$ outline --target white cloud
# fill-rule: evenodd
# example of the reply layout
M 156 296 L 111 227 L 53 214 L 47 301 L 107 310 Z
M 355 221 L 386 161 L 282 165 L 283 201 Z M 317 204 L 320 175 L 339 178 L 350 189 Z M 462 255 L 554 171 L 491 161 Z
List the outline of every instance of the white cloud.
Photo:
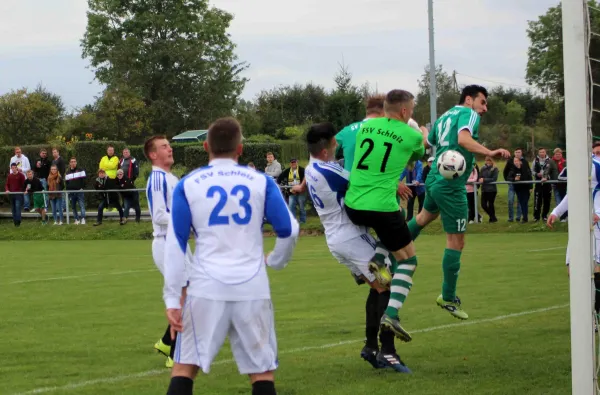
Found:
M 4 55 L 24 51 L 30 48 L 45 48 L 62 47 L 76 45 L 83 36 L 87 22 L 86 16 L 87 2 L 83 0 L 1 0 L 0 5 L 0 53 Z

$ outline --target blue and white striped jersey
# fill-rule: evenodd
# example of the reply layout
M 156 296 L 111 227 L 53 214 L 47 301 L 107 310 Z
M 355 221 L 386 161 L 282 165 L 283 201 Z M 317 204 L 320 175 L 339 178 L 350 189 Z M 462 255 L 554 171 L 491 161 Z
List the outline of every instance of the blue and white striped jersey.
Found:
M 593 156 L 592 161 L 590 183 L 594 211 L 596 215 L 600 216 L 600 158 Z M 564 198 L 559 205 L 556 206 L 552 212 L 552 215 L 557 215 L 555 216 L 560 217 L 567 212 L 568 208 L 568 193 Z
M 315 158 L 311 157 L 308 165 L 305 170 L 305 175 L 307 187 L 312 200 L 325 230 L 326 239 L 329 246 L 347 241 L 360 236 L 367 232 L 366 228 L 354 225 L 347 215 L 343 205 L 344 197 L 348 186 L 349 172 L 344 169 L 335 162 L 325 162 Z
M 166 236 L 172 204 L 172 197 L 173 191 L 179 180 L 176 176 L 169 172 L 165 172 L 163 169 L 153 166 L 147 182 L 146 191 L 153 228 L 153 236 L 156 237 Z
M 290 212 L 277 185 L 272 178 L 247 167 L 239 165 L 232 159 L 214 159 L 208 165 L 191 173 L 178 183 L 174 191 L 171 217 L 165 247 L 165 290 L 164 297 L 167 308 L 178 308 L 184 272 L 184 260 L 191 231 L 195 239 L 195 249 L 193 261 L 189 270 L 189 284 L 186 292 L 193 296 L 214 300 L 233 301 L 271 299 L 266 265 L 277 269 L 285 267 L 290 259 L 298 237 L 299 225 Z M 262 227 L 265 216 L 278 236 L 274 249 L 265 262 Z

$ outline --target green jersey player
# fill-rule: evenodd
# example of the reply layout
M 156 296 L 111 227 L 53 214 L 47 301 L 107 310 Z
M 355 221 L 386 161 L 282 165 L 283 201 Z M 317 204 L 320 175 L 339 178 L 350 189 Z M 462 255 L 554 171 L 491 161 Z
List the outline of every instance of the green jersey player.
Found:
M 417 261 L 413 242 L 402 212 L 396 199 L 400 175 L 408 163 L 424 156 L 423 134 L 407 124 L 412 116 L 414 108 L 414 97 L 411 93 L 401 90 L 393 90 L 387 94 L 384 105 L 385 117 L 372 119 L 363 124 L 356 138 L 355 154 L 344 204 L 349 218 L 356 225 L 372 228 L 385 248 L 392 253 L 397 262 L 392 279 L 390 300 L 381 321 L 381 326 L 394 332 L 397 337 L 404 341 L 410 341 L 412 336 L 400 326 L 398 311 L 402 306 L 412 286 L 412 277 L 417 265 Z
M 356 141 L 356 137 L 363 123 L 370 119 L 382 117 L 384 116 L 384 112 L 383 108 L 385 97 L 384 95 L 376 95 L 368 98 L 366 106 L 366 118 L 361 121 L 353 123 L 343 128 L 340 132 L 336 134 L 335 138 L 338 145 L 338 150 L 342 150 L 344 161 L 344 170 L 351 171 L 354 160 L 354 154 Z
M 473 167 L 475 159 L 474 154 L 489 156 L 501 156 L 507 159 L 511 154 L 506 150 L 501 148 L 492 151 L 477 142 L 480 118 L 487 110 L 487 90 L 480 86 L 473 85 L 465 87 L 462 91 L 459 104 L 446 112 L 436 121 L 428 135 L 425 145 L 436 148 L 436 158 L 426 181 L 426 195 L 423 210 L 408 223 L 414 241 L 424 227 L 441 215 L 442 224 L 447 236 L 447 244 L 442 262 L 444 276 L 441 295 L 437 299 L 437 304 L 457 318 L 467 320 L 468 314 L 462 309 L 460 300 L 456 295 L 456 287 L 460 266 L 460 260 L 463 247 L 468 215 L 468 208 L 465 185 Z M 436 168 L 437 161 L 442 154 L 450 149 L 460 152 L 465 157 L 466 169 L 462 176 L 452 180 L 444 179 Z

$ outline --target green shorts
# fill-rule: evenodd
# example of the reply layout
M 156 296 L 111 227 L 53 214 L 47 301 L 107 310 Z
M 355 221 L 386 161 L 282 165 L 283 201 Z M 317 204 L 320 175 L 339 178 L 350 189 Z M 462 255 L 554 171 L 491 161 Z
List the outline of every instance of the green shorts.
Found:
M 426 184 L 426 194 L 423 208 L 433 214 L 440 213 L 443 228 L 446 233 L 451 234 L 460 234 L 465 233 L 467 224 L 468 214 L 468 210 L 467 195 L 465 186 L 451 186 L 442 181 L 437 181 Z
M 34 193 L 33 196 L 33 208 L 36 209 L 41 209 L 45 207 L 45 204 L 44 195 L 40 193 Z

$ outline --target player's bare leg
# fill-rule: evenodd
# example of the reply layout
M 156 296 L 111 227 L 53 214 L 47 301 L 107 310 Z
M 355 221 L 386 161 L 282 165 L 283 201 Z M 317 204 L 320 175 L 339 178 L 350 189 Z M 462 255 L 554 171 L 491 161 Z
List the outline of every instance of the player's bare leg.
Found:
M 397 262 L 397 266 L 394 271 L 393 278 L 391 284 L 391 293 L 389 302 L 381 321 L 381 327 L 391 331 L 401 340 L 407 342 L 412 340 L 411 336 L 400 324 L 398 311 L 402 306 L 412 286 L 412 277 L 416 269 L 417 264 L 414 243 L 410 242 L 407 246 L 399 250 L 391 252 Z
M 175 363 L 172 370 L 170 384 L 166 395 L 193 395 L 193 388 L 194 380 L 197 375 L 199 368 L 198 366 Z
M 412 238 L 413 242 L 419 235 L 422 229 L 439 217 L 439 213 L 431 213 L 424 208 L 420 212 L 409 221 L 407 225 L 411 233 Z
M 459 319 L 464 320 L 468 319 L 468 314 L 462 309 L 460 300 L 456 295 L 456 287 L 460 269 L 460 258 L 465 242 L 465 236 L 463 232 L 456 234 L 447 234 L 447 247 L 445 251 L 442 264 L 443 270 L 443 277 L 442 294 L 437 298 L 436 303 L 443 309 L 447 311 L 453 316 Z
M 249 374 L 250 379 L 252 387 L 252 395 L 276 395 L 276 392 L 274 382 L 274 372 L 272 371 L 262 373 L 254 374 Z

